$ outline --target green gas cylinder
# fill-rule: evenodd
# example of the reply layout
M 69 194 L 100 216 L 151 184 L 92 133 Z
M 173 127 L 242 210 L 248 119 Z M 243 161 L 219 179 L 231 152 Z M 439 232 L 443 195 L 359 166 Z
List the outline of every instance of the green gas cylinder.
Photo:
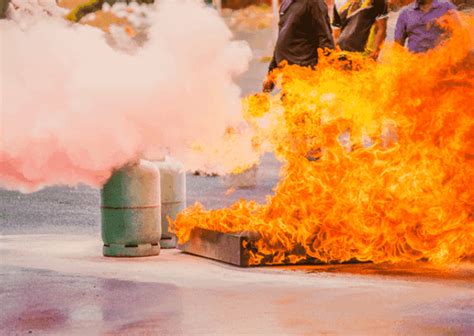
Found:
M 123 257 L 134 257 L 158 255 L 160 251 L 161 225 L 161 198 L 159 169 L 150 161 L 141 160 L 115 171 L 103 187 L 101 191 L 102 213 L 102 238 L 104 243 L 103 252 L 104 256 Z
M 176 236 L 169 231 L 168 217 L 175 219 L 178 213 L 185 209 L 186 205 L 186 173 L 183 165 L 179 162 L 168 156 L 163 159 L 154 162 L 160 172 L 161 186 L 161 211 L 162 234 L 160 244 L 162 248 L 172 248 L 176 247 Z

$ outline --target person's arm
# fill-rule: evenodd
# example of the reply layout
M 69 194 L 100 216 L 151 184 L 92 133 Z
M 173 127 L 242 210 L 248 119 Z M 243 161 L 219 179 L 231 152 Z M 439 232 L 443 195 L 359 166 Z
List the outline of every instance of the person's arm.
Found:
M 334 49 L 334 42 L 331 29 L 330 21 L 328 13 L 328 9 L 326 4 L 324 0 L 309 0 L 310 12 L 312 16 L 318 36 L 319 44 L 318 48 L 323 48 Z
M 274 89 L 275 85 L 275 81 L 274 78 L 270 72 L 266 77 L 262 85 L 262 91 L 266 93 L 270 93 Z
M 270 63 L 267 75 L 264 80 L 262 84 L 262 91 L 265 92 L 271 92 L 274 88 L 275 84 L 273 76 L 271 74 L 274 69 L 278 67 L 275 56 L 275 52 Z
M 452 22 L 457 25 L 457 27 L 461 26 L 462 24 L 462 20 L 456 7 L 455 7 L 451 9 L 446 13 L 447 16 L 451 18 Z
M 337 42 L 337 41 L 341 33 L 341 29 L 336 27 L 333 27 L 332 32 L 333 30 L 333 39 L 335 43 L 336 46 Z
M 275 58 L 275 54 L 274 54 L 271 61 L 269 65 L 268 73 L 269 73 L 278 66 L 278 65 Z
M 386 17 L 381 19 L 376 20 L 375 25 L 375 26 L 374 49 L 370 55 L 372 59 L 377 60 L 386 37 L 387 25 L 388 18 Z
M 402 46 L 404 46 L 407 38 L 408 36 L 407 28 L 407 24 L 403 10 L 397 21 L 395 30 L 394 39 L 396 43 Z
M 386 37 L 387 26 L 388 16 L 388 5 L 387 0 L 375 0 L 374 5 L 377 12 L 376 19 L 374 25 L 374 43 L 373 47 L 374 49 L 369 56 L 375 60 L 377 60 L 381 49 Z
M 442 17 L 437 20 L 437 23 L 442 26 L 443 26 L 449 30 L 457 29 L 462 26 L 462 20 L 459 15 L 459 14 L 455 5 L 450 2 L 445 2 L 444 4 L 446 7 L 446 13 Z

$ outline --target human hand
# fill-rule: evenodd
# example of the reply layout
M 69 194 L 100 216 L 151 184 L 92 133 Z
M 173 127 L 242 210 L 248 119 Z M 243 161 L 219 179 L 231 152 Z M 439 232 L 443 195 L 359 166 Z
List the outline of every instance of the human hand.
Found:
M 274 88 L 275 87 L 275 83 L 273 78 L 270 77 L 272 76 L 267 76 L 267 77 L 264 81 L 262 87 L 262 91 L 266 93 L 267 93 L 271 92 Z
M 369 58 L 374 59 L 372 60 L 377 61 L 378 58 L 380 53 L 380 50 L 375 50 L 369 54 Z

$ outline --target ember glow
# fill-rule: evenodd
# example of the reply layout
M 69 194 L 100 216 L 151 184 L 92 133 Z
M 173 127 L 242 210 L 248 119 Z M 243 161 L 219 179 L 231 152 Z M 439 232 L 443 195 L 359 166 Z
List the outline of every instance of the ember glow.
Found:
M 469 19 L 463 28 L 453 29 L 452 38 L 442 47 L 423 55 L 413 55 L 395 46 L 387 46 L 382 62 L 378 64 L 354 55 L 333 54 L 322 59 L 316 70 L 287 65 L 278 75 L 282 94 L 273 97 L 262 95 L 246 98 L 245 113 L 255 131 L 255 143 L 264 146 L 268 141 L 278 157 L 285 161 L 280 182 L 265 204 L 241 200 L 229 208 L 209 211 L 196 204 L 179 215 L 175 223 L 175 230 L 181 243 L 186 241 L 195 226 L 224 232 L 257 231 L 262 238 L 252 247 L 251 258 L 252 264 L 268 264 L 294 263 L 309 256 L 324 262 L 371 261 L 376 263 L 426 261 L 441 265 L 458 261 L 474 252 L 474 92 L 474 65 L 472 37 L 473 20 Z

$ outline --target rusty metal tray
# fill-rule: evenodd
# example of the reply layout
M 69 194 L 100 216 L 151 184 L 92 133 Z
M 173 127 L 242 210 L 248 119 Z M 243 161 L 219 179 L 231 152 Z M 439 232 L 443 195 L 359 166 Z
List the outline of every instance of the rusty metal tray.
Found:
M 249 251 L 256 251 L 254 244 L 260 237 L 259 233 L 247 231 L 236 233 L 226 233 L 199 228 L 194 228 L 191 233 L 190 238 L 185 244 L 179 244 L 178 247 L 183 252 L 223 262 L 229 264 L 242 267 L 270 265 L 269 261 L 272 257 L 267 258 L 263 258 L 260 265 L 250 265 L 249 260 Z M 286 260 L 283 265 L 318 264 L 323 264 L 322 262 L 309 256 L 297 263 L 292 263 Z

